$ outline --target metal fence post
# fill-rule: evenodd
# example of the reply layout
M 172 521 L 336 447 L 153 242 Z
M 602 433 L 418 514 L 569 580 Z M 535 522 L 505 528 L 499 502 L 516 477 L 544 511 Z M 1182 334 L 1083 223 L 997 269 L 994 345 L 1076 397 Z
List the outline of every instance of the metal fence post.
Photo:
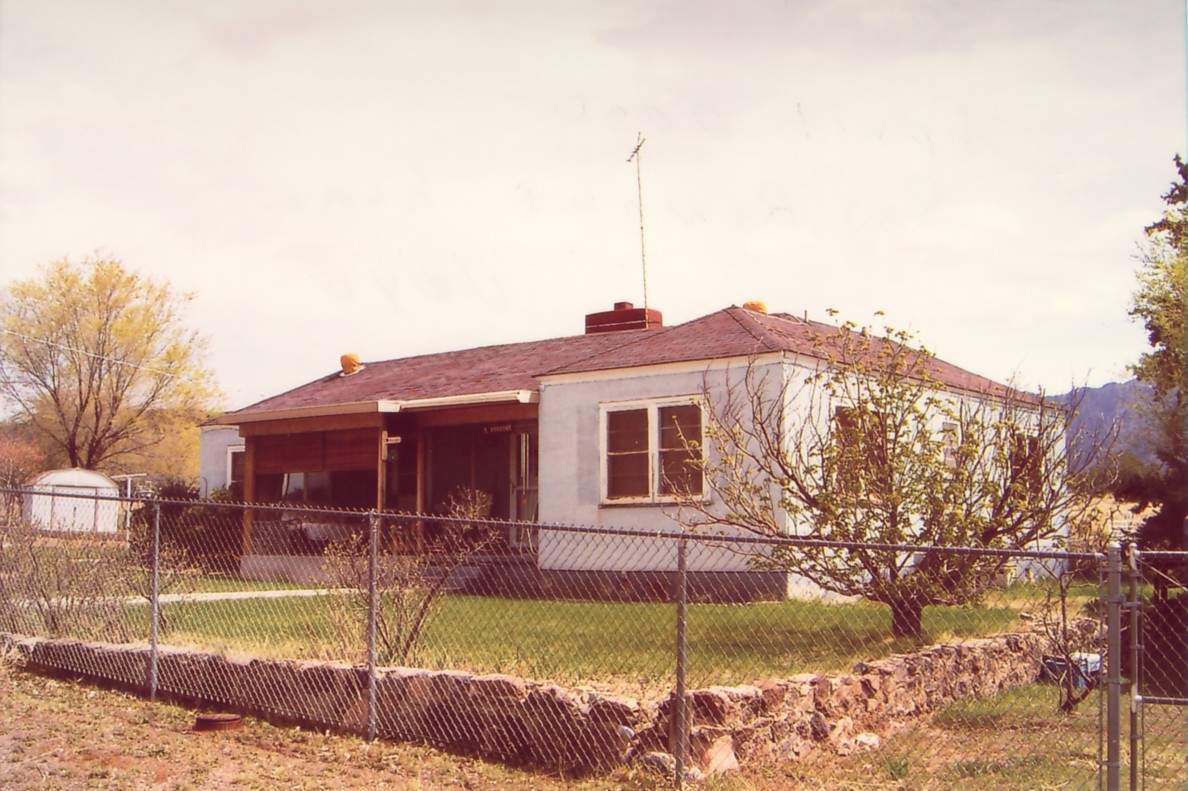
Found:
M 160 528 L 161 506 L 159 501 L 154 501 L 154 509 L 151 571 L 150 608 L 150 642 L 149 675 L 148 683 L 150 700 L 155 701 L 157 697 L 159 649 L 159 620 L 160 540 Z
M 1108 547 L 1107 586 L 1107 728 L 1106 787 L 1108 791 L 1119 791 L 1120 785 L 1121 663 L 1121 606 L 1122 602 L 1121 587 L 1121 548 L 1118 542 L 1111 542 Z
M 688 589 L 687 558 L 687 539 L 681 538 L 678 542 L 678 570 L 676 586 L 677 616 L 676 671 L 673 714 L 676 731 L 673 747 L 674 753 L 674 783 L 677 790 L 683 787 L 689 743 L 689 713 L 686 699 L 687 647 L 687 607 Z
M 377 666 L 378 662 L 377 653 L 378 591 L 378 548 L 379 518 L 377 513 L 372 511 L 369 518 L 368 619 L 367 650 L 368 674 L 367 733 L 368 740 L 375 740 L 377 733 L 377 683 L 378 679 Z
M 1140 708 L 1142 704 L 1141 670 L 1142 666 L 1143 637 L 1140 616 L 1139 581 L 1139 550 L 1132 542 L 1127 548 L 1128 599 L 1130 636 L 1130 670 L 1131 688 L 1129 706 L 1129 788 L 1133 791 L 1137 791 L 1139 784 L 1139 769 L 1141 760 L 1140 743 L 1142 736 L 1140 728 Z

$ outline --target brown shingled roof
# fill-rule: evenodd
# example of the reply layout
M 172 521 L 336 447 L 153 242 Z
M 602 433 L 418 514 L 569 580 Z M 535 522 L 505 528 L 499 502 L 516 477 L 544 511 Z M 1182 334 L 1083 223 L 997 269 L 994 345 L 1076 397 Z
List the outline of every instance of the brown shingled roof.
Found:
M 820 357 L 822 345 L 846 330 L 784 314 L 767 314 L 731 307 L 688 322 L 665 328 L 575 336 L 366 363 L 366 367 L 351 376 L 341 377 L 337 372 L 222 417 L 218 422 L 233 423 L 238 417 L 261 419 L 267 413 L 383 401 L 408 401 L 524 391 L 538 392 L 537 376 L 583 373 L 683 362 L 705 361 L 781 352 Z M 933 357 L 932 375 L 943 385 L 951 389 L 1036 402 L 1035 396 L 1017 393 L 1002 385 Z
M 627 344 L 600 352 L 547 372 L 551 374 L 584 373 L 650 365 L 743 357 L 759 354 L 784 352 L 819 358 L 848 330 L 782 313 L 766 314 L 733 306 L 686 323 L 642 334 Z M 931 376 L 939 383 L 949 389 L 1037 403 L 1037 398 L 933 357 L 929 364 Z
M 382 361 L 366 362 L 361 370 L 349 376 L 341 376 L 338 370 L 326 376 L 226 415 L 218 422 L 231 423 L 237 417 L 298 409 L 387 400 L 400 401 L 456 397 L 521 390 L 538 390 L 535 374 L 628 342 L 635 336 L 649 331 L 624 332 L 574 336 L 538 341 L 485 347 Z

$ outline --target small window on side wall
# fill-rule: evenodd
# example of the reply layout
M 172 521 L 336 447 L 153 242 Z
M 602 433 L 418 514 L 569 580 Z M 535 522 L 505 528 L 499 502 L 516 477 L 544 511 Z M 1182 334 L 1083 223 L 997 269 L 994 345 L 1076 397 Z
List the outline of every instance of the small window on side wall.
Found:
M 943 457 L 944 462 L 947 467 L 954 469 L 958 466 L 958 455 L 960 447 L 960 427 L 958 423 L 950 421 L 944 421 L 942 428 L 942 435 Z
M 1043 465 L 1043 455 L 1040 450 L 1039 436 L 1016 432 L 1012 438 L 1012 449 L 1010 457 L 1010 479 L 1016 490 L 1021 492 L 1028 500 L 1038 496 L 1042 487 Z
M 604 471 L 603 500 L 608 503 L 651 503 L 676 500 L 681 496 L 703 496 L 703 478 L 701 466 L 702 416 L 700 404 L 684 400 L 603 406 L 604 432 L 602 440 Z

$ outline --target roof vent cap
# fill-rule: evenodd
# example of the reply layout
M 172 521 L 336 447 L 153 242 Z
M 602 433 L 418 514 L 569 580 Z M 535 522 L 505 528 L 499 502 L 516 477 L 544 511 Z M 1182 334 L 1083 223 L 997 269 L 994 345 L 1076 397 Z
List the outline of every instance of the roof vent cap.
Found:
M 768 312 L 767 304 L 763 301 L 757 300 L 753 300 L 743 303 L 743 309 L 745 310 L 766 315 Z
M 342 355 L 340 359 L 341 369 L 340 377 L 350 376 L 366 367 L 360 361 L 359 354 L 349 353 Z

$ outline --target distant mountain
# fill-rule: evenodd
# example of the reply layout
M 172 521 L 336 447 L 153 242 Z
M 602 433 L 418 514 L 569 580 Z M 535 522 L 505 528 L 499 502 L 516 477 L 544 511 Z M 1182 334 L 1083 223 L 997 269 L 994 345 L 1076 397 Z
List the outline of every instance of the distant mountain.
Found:
M 1076 411 L 1070 426 L 1068 440 L 1070 456 L 1075 463 L 1093 453 L 1093 448 L 1108 439 L 1115 424 L 1118 428 L 1113 448 L 1115 453 L 1129 452 L 1143 461 L 1155 461 L 1151 438 L 1150 414 L 1154 398 L 1153 388 L 1137 380 L 1124 382 L 1112 382 L 1096 388 L 1078 388 L 1052 399 L 1066 406 L 1076 405 Z

